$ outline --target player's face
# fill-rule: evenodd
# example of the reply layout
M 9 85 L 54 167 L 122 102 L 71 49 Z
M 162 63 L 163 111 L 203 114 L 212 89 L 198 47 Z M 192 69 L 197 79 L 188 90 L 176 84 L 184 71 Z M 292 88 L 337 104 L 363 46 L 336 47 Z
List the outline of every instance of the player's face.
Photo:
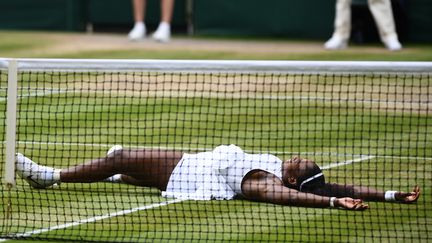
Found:
M 288 183 L 288 178 L 292 177 L 293 178 L 298 178 L 308 173 L 309 170 L 314 167 L 315 163 L 316 162 L 310 161 L 312 160 L 303 159 L 296 157 L 295 157 L 288 160 L 284 161 L 283 172 L 283 178 L 284 184 Z

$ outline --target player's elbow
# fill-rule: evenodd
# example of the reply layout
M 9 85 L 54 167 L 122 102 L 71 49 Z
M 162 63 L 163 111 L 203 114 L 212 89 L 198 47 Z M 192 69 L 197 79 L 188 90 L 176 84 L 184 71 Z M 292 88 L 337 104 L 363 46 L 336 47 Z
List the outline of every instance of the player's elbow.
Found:
M 278 204 L 282 204 L 287 205 L 285 204 L 290 204 L 291 201 L 290 198 L 291 195 L 287 195 L 284 191 L 279 189 L 279 187 L 271 186 L 267 186 L 262 188 L 261 189 L 259 196 L 260 194 L 260 200 L 263 201 Z

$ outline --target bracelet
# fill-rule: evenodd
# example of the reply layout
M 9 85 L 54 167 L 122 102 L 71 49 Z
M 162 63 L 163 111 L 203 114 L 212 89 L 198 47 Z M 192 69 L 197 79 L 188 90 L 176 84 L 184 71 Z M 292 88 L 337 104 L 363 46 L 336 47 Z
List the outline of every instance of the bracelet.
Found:
M 329 204 L 331 208 L 334 208 L 336 206 L 334 204 L 337 198 L 335 197 L 331 197 L 330 200 Z
M 396 201 L 395 194 L 399 191 L 386 191 L 384 197 L 386 202 L 387 201 L 394 202 Z

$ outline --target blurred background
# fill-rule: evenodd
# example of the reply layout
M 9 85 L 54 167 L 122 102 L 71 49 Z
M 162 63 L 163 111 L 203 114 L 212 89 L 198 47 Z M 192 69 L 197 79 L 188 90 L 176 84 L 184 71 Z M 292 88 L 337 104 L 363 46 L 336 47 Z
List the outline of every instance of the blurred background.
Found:
M 200 35 L 222 35 L 301 38 L 324 40 L 332 34 L 335 0 L 274 0 L 267 2 L 256 0 L 219 1 L 211 0 L 176 0 L 172 25 L 174 33 L 180 33 Z M 131 0 L 16 0 L 12 1 L 0 0 L 0 29 L 17 30 L 43 30 L 111 32 L 127 32 L 131 27 L 133 22 Z M 402 42 L 432 42 L 432 0 L 392 0 L 393 9 L 399 37 Z M 352 30 L 351 41 L 360 43 L 378 40 L 377 30 L 367 6 L 366 0 L 353 0 L 352 9 Z M 146 22 L 150 27 L 157 25 L 159 20 L 159 0 L 149 0 Z
M 145 37 L 142 41 L 129 41 L 128 34 L 134 25 L 132 0 L 0 0 L 0 57 L 102 58 L 167 59 L 232 59 L 265 60 L 364 60 L 387 61 L 432 61 L 432 0 L 391 0 L 398 37 L 403 46 L 402 51 L 389 52 L 380 40 L 376 25 L 368 6 L 367 0 L 352 0 L 351 9 L 351 31 L 348 48 L 336 51 L 326 50 L 323 45 L 332 35 L 334 29 L 335 9 L 336 0 L 274 0 L 266 2 L 255 0 L 176 0 L 171 23 L 172 40 L 166 44 L 156 43 Z M 160 0 L 148 0 L 145 18 L 148 37 L 158 26 L 161 16 Z

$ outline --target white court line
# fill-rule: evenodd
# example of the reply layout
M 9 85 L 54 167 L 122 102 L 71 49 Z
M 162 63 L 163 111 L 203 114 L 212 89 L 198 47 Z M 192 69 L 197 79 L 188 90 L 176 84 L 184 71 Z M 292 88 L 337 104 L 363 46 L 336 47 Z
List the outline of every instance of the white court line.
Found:
M 182 94 L 184 93 L 175 93 L 169 92 L 168 95 L 160 94 L 146 96 L 148 97 L 179 98 L 230 98 L 251 99 L 274 100 L 303 100 L 310 101 L 333 102 L 346 102 L 353 103 L 374 104 L 397 105 L 402 106 L 407 104 L 428 105 L 432 105 L 432 102 L 419 100 L 409 101 L 386 100 L 378 99 L 361 99 L 341 97 L 336 98 L 323 96 L 296 96 L 274 95 L 236 95 L 228 95 L 225 93 L 219 93 L 215 95 L 207 95 L 206 96 L 207 92 L 201 92 Z M 31 88 L 30 90 L 38 90 L 42 92 L 36 92 L 32 94 L 19 96 L 22 97 L 28 97 L 41 96 L 67 92 L 70 93 L 78 92 L 83 93 L 88 93 L 105 94 L 107 91 L 105 90 L 78 90 L 68 89 L 70 90 L 62 89 L 51 89 Z M 118 93 L 118 90 L 108 90 L 108 94 L 109 92 Z M 8 99 L 6 98 L 0 98 L 0 103 Z M 124 90 L 124 92 L 128 92 L 130 90 Z M 21 90 L 27 90 L 26 88 Z M 1 88 L 1 90 L 6 88 Z M 142 97 L 141 95 L 138 97 Z
M 48 92 L 36 92 L 22 95 L 18 95 L 18 99 L 33 97 L 46 96 L 57 94 L 66 93 L 70 91 L 64 90 L 52 90 Z M 8 100 L 7 99 L 6 97 L 1 97 L 0 100 L 0 102 L 4 102 Z
M 362 157 L 355 159 L 344 161 L 342 162 L 332 163 L 321 167 L 323 170 L 337 167 L 342 166 L 348 165 L 354 163 L 363 161 L 373 159 L 371 158 L 375 158 L 375 156 L 362 156 Z
M 47 232 L 60 229 L 63 229 L 83 224 L 90 223 L 114 217 L 125 215 L 139 211 L 156 208 L 179 202 L 185 201 L 185 199 L 177 199 L 153 204 L 134 208 L 106 214 L 90 218 L 80 220 L 73 222 L 55 226 L 40 229 L 18 234 L 12 235 L 10 236 L 13 237 L 20 238 L 24 237 L 28 237 L 35 234 L 38 234 Z M 8 239 L 0 239 L 0 241 L 4 241 Z
M 155 204 L 129 209 L 94 217 L 60 225 L 50 227 L 14 235 L 14 237 L 27 237 L 36 234 L 47 232 L 54 230 L 67 228 L 83 224 L 90 223 L 109 218 L 129 214 L 135 212 L 159 207 L 178 202 L 185 201 L 184 199 L 177 199 Z M 333 101 L 347 101 L 363 103 L 380 103 L 385 101 L 377 100 L 335 99 L 324 97 L 294 97 L 286 96 L 280 97 L 264 96 L 256 98 L 273 99 L 301 99 L 310 100 Z M 377 157 L 389 157 L 393 158 L 395 156 L 363 156 L 356 159 L 335 163 L 320 167 L 324 170 L 367 160 Z M 18 141 L 19 144 L 39 144 L 54 145 L 85 146 L 89 146 L 108 147 L 113 146 L 108 144 L 96 144 L 74 143 L 36 142 Z M 67 90 L 56 90 L 58 91 L 44 92 L 37 92 L 19 96 L 21 98 L 43 96 L 68 92 Z M 184 147 L 171 147 L 171 149 L 180 150 L 185 149 Z M 400 156 L 396 158 L 410 158 L 419 159 L 416 157 L 404 157 Z M 207 148 L 195 148 L 201 151 L 207 150 Z M 0 102 L 6 101 L 6 98 L 0 98 Z M 396 104 L 403 103 L 396 101 L 389 101 Z M 290 152 L 293 154 L 301 154 L 303 153 Z M 0 239 L 0 242 L 8 240 L 6 239 Z M 156 147 L 159 148 L 164 148 L 168 149 L 170 147 Z M 427 160 L 432 158 L 423 158 Z M 150 147 L 141 147 L 144 148 L 152 148 Z M 430 104 L 427 101 L 426 104 Z
M 115 145 L 115 144 L 86 143 L 80 143 L 58 142 L 49 142 L 27 141 L 17 141 L 17 144 L 32 145 L 37 145 L 60 146 L 71 146 L 94 147 L 102 147 L 109 148 Z M 327 152 L 301 152 L 291 151 L 287 152 L 273 151 L 265 151 L 265 153 L 275 154 L 276 155 L 280 154 L 284 155 L 288 154 L 295 155 L 325 156 L 333 156 L 337 157 L 346 156 L 358 156 L 362 157 L 370 155 L 356 154 L 346 154 Z M 124 144 L 122 145 L 124 148 L 145 149 L 162 149 L 166 150 L 187 151 L 209 151 L 214 148 L 207 148 L 201 147 L 193 148 L 189 147 L 171 146 L 135 146 Z M 398 159 L 421 160 L 432 160 L 432 157 L 405 156 L 385 155 L 373 155 L 373 157 L 379 158 Z M 250 153 L 257 152 L 253 151 L 244 150 L 245 152 Z M 5 142 L 3 140 L 3 145 Z

